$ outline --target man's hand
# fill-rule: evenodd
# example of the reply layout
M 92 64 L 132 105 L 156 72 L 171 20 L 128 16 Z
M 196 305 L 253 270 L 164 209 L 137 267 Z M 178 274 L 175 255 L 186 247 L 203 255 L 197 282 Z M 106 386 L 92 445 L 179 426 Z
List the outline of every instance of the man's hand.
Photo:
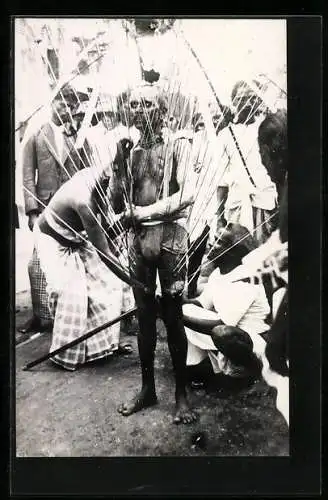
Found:
M 133 205 L 126 207 L 126 209 L 120 213 L 114 216 L 114 224 L 123 227 L 124 229 L 128 229 L 133 223 L 137 222 L 134 211 L 135 211 L 136 207 Z
M 147 215 L 143 206 L 134 206 L 131 214 L 137 224 L 143 221 Z
M 39 215 L 37 212 L 32 212 L 28 214 L 28 226 L 31 231 L 33 231 L 34 225 Z

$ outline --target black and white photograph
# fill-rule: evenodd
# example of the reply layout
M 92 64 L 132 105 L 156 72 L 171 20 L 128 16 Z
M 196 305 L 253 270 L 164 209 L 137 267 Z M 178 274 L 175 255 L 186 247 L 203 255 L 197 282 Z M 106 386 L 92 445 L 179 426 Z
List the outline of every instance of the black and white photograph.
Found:
M 289 411 L 288 192 L 287 20 L 282 18 L 18 17 L 14 19 L 14 39 L 15 303 L 15 390 L 15 446 L 14 457 L 290 457 Z

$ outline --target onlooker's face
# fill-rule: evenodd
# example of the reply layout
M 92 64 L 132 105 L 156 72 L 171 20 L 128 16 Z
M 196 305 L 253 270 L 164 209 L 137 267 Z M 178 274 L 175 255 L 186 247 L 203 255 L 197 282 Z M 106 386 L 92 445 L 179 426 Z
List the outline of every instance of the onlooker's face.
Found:
M 52 105 L 52 114 L 55 121 L 62 123 L 66 123 L 70 121 L 71 121 L 71 114 L 75 108 L 76 104 L 76 103 L 71 100 L 67 99 L 66 101 L 64 97 L 57 97 L 53 100 Z
M 101 121 L 105 128 L 109 130 L 111 130 L 115 125 L 113 117 L 113 113 L 109 112 L 104 111 L 106 112 L 97 113 L 97 117 L 99 121 Z
M 244 123 L 253 119 L 260 114 L 263 106 L 263 102 L 259 97 L 254 94 L 253 95 L 245 94 L 245 96 L 238 98 L 234 101 L 236 112 L 237 117 L 238 115 L 238 123 Z
M 81 126 L 84 119 L 85 114 L 83 113 L 79 113 L 75 115 L 74 114 L 73 121 L 75 124 L 76 130 L 79 130 Z
M 258 133 L 258 145 L 262 163 L 266 168 L 270 176 L 272 181 L 276 183 L 279 191 L 280 185 L 283 181 L 287 168 L 287 118 L 286 113 L 279 111 L 273 115 L 268 115 L 260 125 Z

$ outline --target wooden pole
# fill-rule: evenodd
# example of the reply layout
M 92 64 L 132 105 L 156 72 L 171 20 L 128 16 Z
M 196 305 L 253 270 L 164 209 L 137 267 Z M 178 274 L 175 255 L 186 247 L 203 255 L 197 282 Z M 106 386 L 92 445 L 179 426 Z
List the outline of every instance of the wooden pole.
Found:
M 66 350 L 71 347 L 72 347 L 93 336 L 98 333 L 104 329 L 112 326 L 118 322 L 131 316 L 137 311 L 137 307 L 135 307 L 130 309 L 124 313 L 109 321 L 91 330 L 80 337 L 62 346 L 55 350 L 48 353 L 24 366 L 22 370 L 26 371 L 35 366 Z

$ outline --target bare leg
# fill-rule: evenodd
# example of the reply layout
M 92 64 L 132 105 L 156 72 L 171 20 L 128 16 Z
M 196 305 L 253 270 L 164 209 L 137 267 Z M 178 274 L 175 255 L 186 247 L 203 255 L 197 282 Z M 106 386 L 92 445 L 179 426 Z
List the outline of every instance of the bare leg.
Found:
M 167 331 L 168 345 L 170 352 L 175 375 L 176 383 L 175 395 L 176 403 L 176 409 L 174 417 L 174 423 L 184 423 L 186 424 L 194 422 L 197 418 L 197 414 L 191 409 L 188 402 L 186 390 L 187 374 L 186 366 L 187 346 L 187 341 L 184 328 L 182 314 L 182 296 L 173 297 L 169 295 L 163 294 L 162 302 L 163 310 L 163 319 L 165 323 Z
M 142 386 L 141 390 L 132 400 L 121 405 L 118 410 L 122 415 L 127 416 L 142 409 L 153 405 L 157 403 L 157 399 L 155 387 L 154 374 L 154 355 L 156 344 L 156 321 L 157 311 L 155 299 L 154 295 L 148 295 L 139 291 L 136 297 L 138 305 L 138 313 L 137 313 L 139 325 L 138 344 L 142 375 Z

